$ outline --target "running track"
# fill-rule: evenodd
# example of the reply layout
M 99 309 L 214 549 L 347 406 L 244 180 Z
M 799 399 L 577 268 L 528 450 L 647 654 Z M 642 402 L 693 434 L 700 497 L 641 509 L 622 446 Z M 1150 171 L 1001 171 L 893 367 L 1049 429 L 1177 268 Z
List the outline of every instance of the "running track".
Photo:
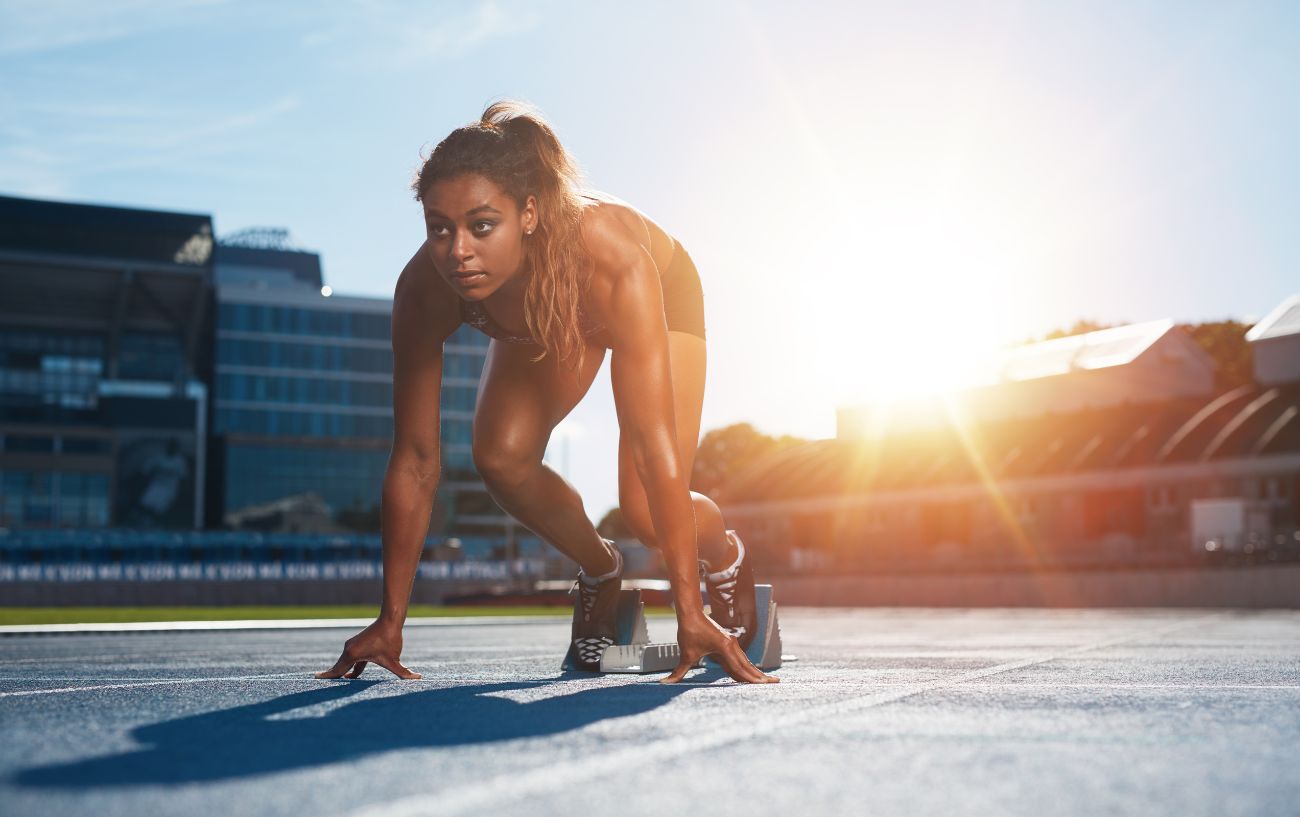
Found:
M 1125 610 L 789 610 L 781 612 L 785 651 L 800 658 L 777 671 L 782 684 L 743 688 L 711 671 L 697 670 L 683 686 L 662 686 L 651 676 L 587 677 L 558 672 L 568 625 L 558 620 L 409 627 L 403 660 L 425 679 L 401 683 L 372 665 L 358 681 L 318 681 L 311 674 L 330 665 L 354 627 L 0 636 L 0 799 L 5 817 L 64 815 L 347 815 L 666 815 L 674 813 L 780 815 L 1294 815 L 1300 812 L 1300 612 Z M 650 631 L 657 641 L 672 638 L 672 620 L 654 619 Z

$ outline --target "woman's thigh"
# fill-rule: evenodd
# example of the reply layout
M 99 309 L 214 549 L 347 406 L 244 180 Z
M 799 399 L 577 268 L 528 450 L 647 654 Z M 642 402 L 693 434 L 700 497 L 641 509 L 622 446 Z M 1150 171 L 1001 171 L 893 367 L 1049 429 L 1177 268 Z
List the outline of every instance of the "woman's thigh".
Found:
M 587 347 L 581 372 L 559 365 L 551 354 L 536 364 L 531 359 L 539 350 L 536 346 L 501 342 L 494 339 L 490 343 L 480 382 L 473 425 L 473 452 L 476 466 L 485 477 L 506 475 L 521 465 L 529 465 L 542 461 L 552 429 L 571 411 L 587 392 L 604 359 L 605 348 L 590 343 Z
M 670 366 L 679 461 L 688 488 L 699 436 L 706 371 L 706 344 L 703 338 L 686 332 L 668 331 Z M 654 532 L 653 522 L 643 486 L 634 464 L 633 453 L 625 435 L 620 434 L 618 460 L 619 500 L 624 519 L 632 531 L 644 541 Z

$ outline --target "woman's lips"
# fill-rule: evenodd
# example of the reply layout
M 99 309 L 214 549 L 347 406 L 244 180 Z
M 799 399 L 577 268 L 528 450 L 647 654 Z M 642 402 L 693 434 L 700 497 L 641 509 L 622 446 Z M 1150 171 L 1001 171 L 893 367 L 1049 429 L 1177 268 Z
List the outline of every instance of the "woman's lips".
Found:
M 474 283 L 481 280 L 485 277 L 485 273 L 479 272 L 473 273 L 464 273 L 466 274 L 456 273 L 452 276 L 457 283 L 466 284 Z

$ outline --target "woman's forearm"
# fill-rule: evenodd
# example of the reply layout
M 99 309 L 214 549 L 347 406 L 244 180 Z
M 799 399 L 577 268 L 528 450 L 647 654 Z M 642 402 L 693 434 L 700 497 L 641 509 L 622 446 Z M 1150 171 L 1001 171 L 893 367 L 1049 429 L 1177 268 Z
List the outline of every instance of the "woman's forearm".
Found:
M 690 493 L 683 481 L 675 477 L 669 467 L 651 468 L 641 475 L 660 551 L 666 561 L 676 610 L 679 617 L 704 614 L 699 584 L 697 532 L 693 504 Z
M 390 461 L 384 480 L 381 505 L 381 522 L 383 577 L 383 595 L 380 618 L 398 624 L 404 623 L 414 579 L 429 526 L 432 509 L 440 474 L 436 465 L 429 472 L 418 465 L 394 456 Z

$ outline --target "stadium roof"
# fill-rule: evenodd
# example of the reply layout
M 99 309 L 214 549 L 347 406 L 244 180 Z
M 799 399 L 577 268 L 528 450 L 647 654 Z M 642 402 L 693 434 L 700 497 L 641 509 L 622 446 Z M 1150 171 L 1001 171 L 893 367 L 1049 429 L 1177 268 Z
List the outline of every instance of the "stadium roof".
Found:
M 211 265 L 213 245 L 212 222 L 208 215 L 156 211 L 96 205 L 68 203 L 0 196 L 0 251 L 8 255 L 47 255 L 128 261 L 159 266 L 202 267 Z
M 1126 404 L 1071 413 L 958 426 L 954 421 L 934 430 L 905 432 L 874 439 L 816 441 L 770 454 L 731 478 L 718 495 L 720 502 L 733 503 L 872 494 L 890 491 L 975 483 L 987 478 L 1002 480 L 1086 473 L 1120 468 L 1218 462 L 1229 459 L 1300 453 L 1300 381 L 1272 387 L 1249 384 L 1207 398 L 1188 398 L 1141 404 Z
M 13 328 L 56 328 L 61 331 L 108 332 L 112 349 L 123 330 L 169 333 L 182 338 L 186 359 L 193 368 L 204 327 L 211 286 L 213 249 L 211 220 L 208 216 L 81 204 L 72 204 L 0 196 L 0 325 Z M 110 372 L 118 358 L 110 354 Z
M 994 356 L 975 385 L 988 385 L 1010 381 L 1020 381 L 1065 374 L 1073 371 L 1102 369 L 1130 363 L 1150 348 L 1175 326 L 1173 319 L 1157 320 L 1097 330 L 1083 334 L 1053 339 L 1009 348 Z
M 317 253 L 301 250 L 255 247 L 219 243 L 215 248 L 216 280 L 218 285 L 240 282 L 241 278 L 248 279 L 264 278 L 274 282 L 278 277 L 319 290 L 323 283 L 320 257 Z
M 1246 340 L 1253 342 L 1266 339 L 1300 334 L 1300 294 L 1296 294 L 1285 300 L 1262 320 L 1249 330 L 1246 335 Z

